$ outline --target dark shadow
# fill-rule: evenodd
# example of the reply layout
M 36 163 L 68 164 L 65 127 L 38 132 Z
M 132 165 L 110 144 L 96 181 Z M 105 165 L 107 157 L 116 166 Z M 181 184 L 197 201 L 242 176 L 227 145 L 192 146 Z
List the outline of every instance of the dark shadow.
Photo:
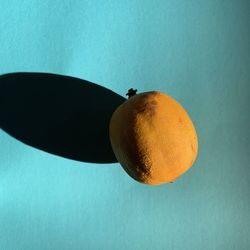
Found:
M 0 127 L 9 134 L 24 143 L 53 154 L 75 160 L 96 163 L 110 163 L 117 162 L 110 145 L 108 128 L 111 116 L 115 109 L 127 99 L 108 89 L 91 82 L 72 77 L 46 73 L 24 73 L 11 73 L 0 76 Z

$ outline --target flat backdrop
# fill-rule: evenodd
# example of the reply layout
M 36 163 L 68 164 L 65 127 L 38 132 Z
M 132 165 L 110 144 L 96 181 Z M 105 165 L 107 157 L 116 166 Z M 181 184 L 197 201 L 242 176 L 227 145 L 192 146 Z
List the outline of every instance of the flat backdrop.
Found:
M 99 84 L 124 96 L 130 87 L 137 88 L 139 92 L 157 90 L 167 93 L 177 99 L 187 110 L 196 126 L 199 139 L 199 155 L 193 167 L 174 183 L 154 187 L 137 183 L 126 174 L 118 163 L 108 164 L 99 164 L 79 162 L 50 154 L 22 143 L 0 129 L 0 250 L 76 250 L 80 249 L 121 250 L 201 250 L 246 250 L 250 249 L 250 132 L 249 104 L 250 96 L 250 2 L 246 0 L 219 0 L 203 1 L 170 0 L 98 1 L 76 0 L 72 1 L 0 0 L 0 74 L 19 71 L 36 72 L 47 72 L 79 77 Z

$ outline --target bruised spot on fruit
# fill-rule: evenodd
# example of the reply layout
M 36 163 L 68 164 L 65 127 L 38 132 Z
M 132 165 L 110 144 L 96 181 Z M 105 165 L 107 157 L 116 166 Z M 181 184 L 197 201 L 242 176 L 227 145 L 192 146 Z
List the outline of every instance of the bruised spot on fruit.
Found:
M 156 105 L 158 103 L 156 102 L 158 101 L 154 100 L 149 103 L 152 105 Z
M 148 106 L 147 111 L 148 115 L 153 116 L 156 114 L 156 108 L 153 106 Z
M 153 102 L 150 102 L 140 106 L 141 107 L 138 107 L 137 113 L 145 113 L 143 114 L 150 116 L 154 116 L 156 114 L 157 106 L 157 102 L 155 101 L 151 101 Z
M 191 144 L 191 148 L 193 152 L 195 152 L 193 144 Z
M 184 121 L 180 118 L 178 119 L 179 123 L 182 123 Z

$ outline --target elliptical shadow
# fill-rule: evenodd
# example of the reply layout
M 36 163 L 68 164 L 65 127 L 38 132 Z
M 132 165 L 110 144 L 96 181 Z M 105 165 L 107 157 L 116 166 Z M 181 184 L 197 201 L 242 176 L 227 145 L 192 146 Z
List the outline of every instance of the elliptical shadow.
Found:
M 10 135 L 24 143 L 52 154 L 79 161 L 95 163 L 113 163 L 117 162 L 116 158 L 112 150 L 109 138 L 109 121 L 115 109 L 127 99 L 108 89 L 88 81 L 73 77 L 46 73 L 17 72 L 3 75 L 0 76 L 0 127 Z

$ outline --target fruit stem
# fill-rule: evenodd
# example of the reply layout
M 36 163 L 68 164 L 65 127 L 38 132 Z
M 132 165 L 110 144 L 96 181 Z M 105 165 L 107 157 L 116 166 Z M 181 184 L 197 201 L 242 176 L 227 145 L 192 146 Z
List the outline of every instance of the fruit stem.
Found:
M 129 98 L 133 96 L 136 95 L 137 89 L 133 90 L 135 89 L 131 88 L 127 91 L 129 92 L 125 95 L 128 95 L 128 99 Z

